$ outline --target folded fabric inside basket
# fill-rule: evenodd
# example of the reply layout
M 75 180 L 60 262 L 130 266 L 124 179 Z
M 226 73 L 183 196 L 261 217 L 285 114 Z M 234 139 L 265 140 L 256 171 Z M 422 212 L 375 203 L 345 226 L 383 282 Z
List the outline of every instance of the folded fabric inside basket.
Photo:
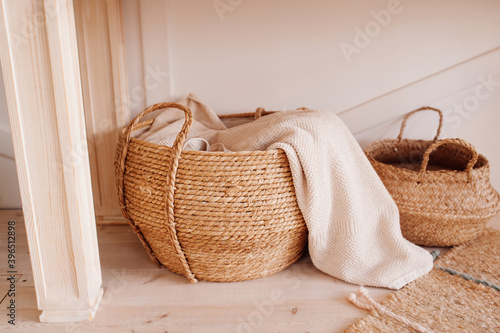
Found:
M 200 102 L 193 94 L 186 99 L 178 102 L 190 108 L 193 114 L 193 124 L 187 138 L 186 149 L 212 151 L 242 151 L 283 149 L 289 161 L 298 203 L 309 231 L 309 250 L 312 261 L 318 269 L 334 277 L 356 284 L 397 289 L 432 270 L 433 258 L 427 251 L 405 240 L 401 234 L 397 207 L 353 136 L 339 118 L 332 112 L 308 110 L 293 110 L 271 114 L 251 122 L 228 128 L 216 113 Z M 157 117 L 148 131 L 139 135 L 139 139 L 162 145 L 172 145 L 184 122 L 184 116 L 180 111 L 166 110 Z

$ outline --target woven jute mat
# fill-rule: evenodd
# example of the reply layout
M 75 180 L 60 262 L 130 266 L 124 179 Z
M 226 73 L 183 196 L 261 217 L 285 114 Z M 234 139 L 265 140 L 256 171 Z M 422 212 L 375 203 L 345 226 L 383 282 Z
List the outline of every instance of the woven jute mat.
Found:
M 500 292 L 497 288 L 500 284 L 500 231 L 488 228 L 483 235 L 468 243 L 454 248 L 436 260 L 434 269 L 428 274 L 412 282 L 402 289 L 389 295 L 382 305 L 384 311 L 376 309 L 372 310 L 371 314 L 359 320 L 344 332 L 352 332 L 500 332 Z M 421 326 L 426 330 L 418 330 L 389 316 L 385 310 L 391 311 L 395 314 Z

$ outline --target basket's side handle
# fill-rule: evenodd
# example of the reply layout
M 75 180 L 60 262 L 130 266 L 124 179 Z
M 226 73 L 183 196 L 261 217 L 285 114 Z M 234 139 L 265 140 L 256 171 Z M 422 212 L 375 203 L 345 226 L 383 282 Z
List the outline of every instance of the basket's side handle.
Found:
M 450 139 L 445 139 L 437 141 L 431 144 L 425 152 L 423 156 L 423 160 L 419 174 L 419 182 L 423 182 L 429 161 L 430 155 L 435 149 L 442 145 L 447 144 L 455 144 L 463 146 L 470 150 L 472 153 L 472 157 L 468 163 L 464 171 L 468 174 L 468 181 L 471 181 L 472 172 L 471 172 L 478 159 L 479 156 L 476 149 L 468 142 L 464 140 L 458 138 Z
M 264 108 L 261 107 L 257 108 L 255 112 L 245 113 L 233 114 L 219 115 L 219 118 L 223 119 L 232 118 L 247 118 L 254 117 L 256 121 L 258 119 L 259 119 L 263 116 L 264 116 L 280 112 L 281 111 L 266 111 Z M 304 107 L 300 107 L 295 110 L 311 110 L 308 108 Z
M 174 195 L 176 174 L 182 150 L 183 145 L 193 121 L 193 117 L 190 109 L 182 105 L 174 103 L 158 103 L 147 108 L 135 117 L 126 128 L 123 134 L 123 145 L 119 165 L 119 171 L 122 175 L 121 184 L 119 188 L 120 205 L 125 206 L 125 198 L 123 190 L 123 174 L 125 170 L 125 161 L 132 132 L 135 130 L 141 118 L 157 110 L 169 108 L 175 108 L 184 112 L 185 116 L 185 121 L 181 130 L 177 136 L 172 148 L 170 166 L 166 181 L 165 209 L 168 233 L 177 255 L 188 279 L 194 284 L 197 280 L 192 272 L 182 249 L 176 233 L 174 218 Z
M 255 112 L 245 113 L 233 114 L 219 115 L 219 118 L 223 119 L 232 118 L 247 118 L 254 117 L 256 120 L 261 118 L 263 116 L 271 114 L 278 112 L 279 111 L 266 111 L 264 108 L 258 107 Z
M 407 121 L 409 117 L 418 112 L 426 110 L 431 110 L 436 111 L 439 115 L 439 126 L 437 130 L 437 133 L 433 140 L 434 141 L 438 140 L 439 136 L 441 132 L 443 121 L 443 115 L 441 110 L 432 107 L 426 106 L 425 106 L 408 113 L 404 118 L 401 127 L 400 132 L 397 138 L 400 143 L 402 140 L 404 130 L 406 126 Z

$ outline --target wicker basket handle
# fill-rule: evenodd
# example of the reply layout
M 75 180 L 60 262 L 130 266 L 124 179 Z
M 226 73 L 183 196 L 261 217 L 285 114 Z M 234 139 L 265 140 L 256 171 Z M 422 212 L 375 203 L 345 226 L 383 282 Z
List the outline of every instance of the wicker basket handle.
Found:
M 423 182 L 429 161 L 430 155 L 435 149 L 442 145 L 447 144 L 455 144 L 460 145 L 469 149 L 472 153 L 472 157 L 465 168 L 464 172 L 468 173 L 468 181 L 471 181 L 472 172 L 471 172 L 478 159 L 479 155 L 473 145 L 466 141 L 458 138 L 453 139 L 445 139 L 437 141 L 431 144 L 425 152 L 423 156 L 423 160 L 419 174 L 419 182 Z
M 152 123 L 152 121 L 140 122 L 141 119 L 147 115 L 158 110 L 170 108 L 175 108 L 180 110 L 185 113 L 185 122 L 181 131 L 177 136 L 177 140 L 182 139 L 180 136 L 183 135 L 185 139 L 190 128 L 193 120 L 192 112 L 189 108 L 183 105 L 175 103 L 169 103 L 165 102 L 163 103 L 159 103 L 152 105 L 145 109 L 135 117 L 133 119 L 126 128 L 125 133 L 126 138 L 130 138 L 132 132 Z
M 264 116 L 280 112 L 281 111 L 266 111 L 264 108 L 260 107 L 258 108 L 257 108 L 255 112 L 245 113 L 231 114 L 223 115 L 219 115 L 219 118 L 223 119 L 228 118 L 245 118 L 254 117 L 256 121 L 258 119 L 259 119 L 263 116 Z M 295 110 L 311 110 L 308 108 L 304 107 L 300 107 Z
M 181 264 L 184 269 L 186 277 L 193 283 L 198 282 L 190 268 L 177 236 L 174 219 L 174 195 L 176 175 L 180 158 L 182 151 L 183 145 L 193 121 L 193 117 L 191 111 L 188 107 L 174 103 L 159 103 L 150 106 L 144 110 L 132 120 L 123 133 L 123 146 L 121 154 L 119 166 L 122 177 L 121 184 L 119 184 L 120 199 L 120 203 L 124 208 L 125 204 L 125 200 L 123 188 L 123 174 L 125 170 L 125 161 L 132 132 L 149 124 L 151 122 L 140 123 L 140 119 L 148 114 L 161 109 L 171 108 L 175 108 L 184 112 L 185 116 L 185 122 L 172 147 L 172 149 L 169 173 L 166 180 L 165 210 L 168 234 Z M 150 248 L 147 250 L 153 252 Z
M 245 118 L 254 117 L 255 119 L 259 119 L 263 116 L 275 113 L 278 111 L 266 111 L 264 108 L 258 107 L 255 112 L 247 113 L 230 114 L 224 115 L 219 115 L 219 118 L 223 119 L 232 118 Z
M 439 135 L 440 135 L 443 122 L 443 116 L 442 112 L 438 109 L 431 107 L 425 106 L 408 113 L 404 118 L 401 127 L 400 132 L 397 138 L 400 143 L 402 140 L 403 133 L 406 126 L 407 121 L 409 117 L 418 112 L 426 110 L 431 110 L 436 111 L 439 115 L 439 125 L 437 131 L 437 133 L 433 140 L 434 141 L 438 140 Z

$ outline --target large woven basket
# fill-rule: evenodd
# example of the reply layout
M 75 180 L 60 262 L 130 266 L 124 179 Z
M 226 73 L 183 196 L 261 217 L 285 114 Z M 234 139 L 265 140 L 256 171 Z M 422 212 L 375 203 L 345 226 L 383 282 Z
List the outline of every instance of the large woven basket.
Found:
M 161 103 L 150 106 L 133 119 L 120 135 L 116 157 L 116 175 L 119 198 L 123 213 L 156 264 L 164 266 L 171 271 L 186 276 L 192 283 L 199 279 L 209 281 L 239 281 L 264 277 L 282 270 L 294 263 L 303 254 L 307 241 L 307 229 L 297 202 L 288 160 L 283 150 L 228 152 L 183 151 L 182 147 L 192 123 L 192 112 L 185 106 L 172 103 Z M 172 147 L 162 146 L 137 139 L 132 136 L 133 131 L 149 127 L 153 121 L 139 121 L 152 111 L 175 107 L 185 113 L 185 122 Z M 266 114 L 259 110 L 254 114 L 241 114 L 234 117 L 259 116 Z
M 488 160 L 477 152 L 471 144 L 461 139 L 450 139 L 438 140 L 442 125 L 443 117 L 441 111 L 427 106 L 408 113 L 403 121 L 398 139 L 389 139 L 373 142 L 364 151 L 399 208 L 402 234 L 407 239 L 416 244 L 430 246 L 451 246 L 461 244 L 480 235 L 483 231 L 488 220 L 498 212 L 500 207 L 500 197 L 490 183 Z M 406 122 L 411 115 L 422 110 L 432 110 L 439 113 L 440 121 L 436 137 L 432 140 L 411 140 L 402 138 Z

